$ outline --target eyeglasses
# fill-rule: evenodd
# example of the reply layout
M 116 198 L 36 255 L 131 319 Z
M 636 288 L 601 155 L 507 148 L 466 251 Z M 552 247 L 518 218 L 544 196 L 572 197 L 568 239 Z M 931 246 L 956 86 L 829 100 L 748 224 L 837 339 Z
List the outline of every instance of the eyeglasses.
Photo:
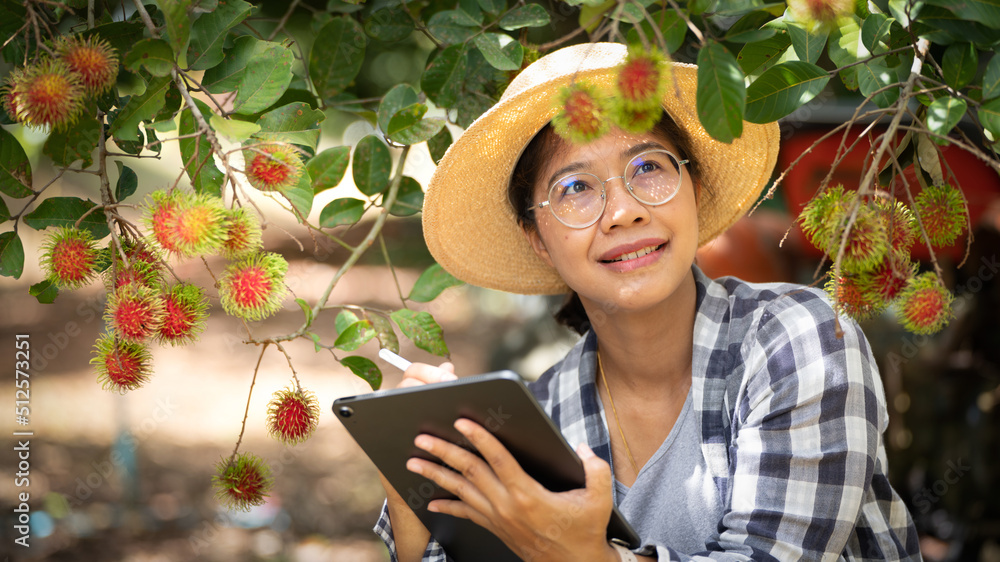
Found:
M 669 151 L 656 149 L 644 152 L 636 156 L 628 163 L 622 176 L 616 176 L 601 180 L 591 173 L 577 173 L 569 175 L 555 181 L 548 191 L 548 200 L 537 204 L 533 208 L 549 207 L 556 219 L 566 226 L 576 229 L 586 228 L 597 222 L 604 213 L 607 201 L 605 184 L 612 179 L 622 179 L 630 195 L 641 203 L 652 206 L 658 206 L 671 200 L 677 193 L 683 177 L 682 167 L 690 160 L 680 160 Z

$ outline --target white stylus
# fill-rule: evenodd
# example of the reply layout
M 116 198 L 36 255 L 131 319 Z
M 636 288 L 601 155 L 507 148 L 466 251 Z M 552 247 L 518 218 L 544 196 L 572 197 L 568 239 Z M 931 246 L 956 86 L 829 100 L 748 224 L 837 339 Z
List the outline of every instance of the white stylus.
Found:
M 411 362 L 388 349 L 385 348 L 381 348 L 378 353 L 379 357 L 401 370 L 404 371 L 410 366 Z

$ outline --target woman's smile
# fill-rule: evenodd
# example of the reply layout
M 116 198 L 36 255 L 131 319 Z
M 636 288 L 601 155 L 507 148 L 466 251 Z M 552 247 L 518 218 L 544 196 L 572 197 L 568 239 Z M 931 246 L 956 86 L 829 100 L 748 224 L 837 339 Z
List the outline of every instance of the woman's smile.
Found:
M 607 269 L 617 272 L 629 272 L 653 264 L 661 258 L 667 245 L 667 240 L 653 240 L 645 239 L 633 243 L 617 246 L 601 255 L 599 260 Z

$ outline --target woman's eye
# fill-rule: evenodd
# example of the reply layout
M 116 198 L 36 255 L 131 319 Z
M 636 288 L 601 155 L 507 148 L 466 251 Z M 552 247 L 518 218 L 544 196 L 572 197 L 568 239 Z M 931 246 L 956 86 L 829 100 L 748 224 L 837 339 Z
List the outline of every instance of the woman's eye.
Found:
M 578 180 L 567 181 L 563 183 L 560 195 L 567 196 L 577 195 L 591 190 L 592 188 L 587 182 L 577 179 Z

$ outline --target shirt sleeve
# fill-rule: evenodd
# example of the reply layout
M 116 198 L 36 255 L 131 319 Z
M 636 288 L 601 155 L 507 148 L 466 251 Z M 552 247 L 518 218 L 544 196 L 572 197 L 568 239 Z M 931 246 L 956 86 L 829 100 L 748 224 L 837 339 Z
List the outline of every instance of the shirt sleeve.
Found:
M 387 500 L 383 504 L 381 512 L 373 530 L 381 539 L 384 543 L 389 551 L 391 562 L 398 562 L 397 554 L 387 505 Z M 422 557 L 422 562 L 445 562 L 448 560 L 440 544 L 432 537 L 431 538 Z
M 721 520 L 718 533 L 709 539 L 706 552 L 685 555 L 665 546 L 654 547 L 659 560 L 837 560 L 849 545 L 866 502 L 871 498 L 870 484 L 881 444 L 881 433 L 887 422 L 884 393 L 867 341 L 855 323 L 840 317 L 841 337 L 837 335 L 838 320 L 831 307 L 818 298 L 811 303 L 795 304 L 764 311 L 755 334 L 749 334 L 740 351 L 745 373 L 732 421 L 732 440 L 729 445 L 730 469 L 729 504 Z

